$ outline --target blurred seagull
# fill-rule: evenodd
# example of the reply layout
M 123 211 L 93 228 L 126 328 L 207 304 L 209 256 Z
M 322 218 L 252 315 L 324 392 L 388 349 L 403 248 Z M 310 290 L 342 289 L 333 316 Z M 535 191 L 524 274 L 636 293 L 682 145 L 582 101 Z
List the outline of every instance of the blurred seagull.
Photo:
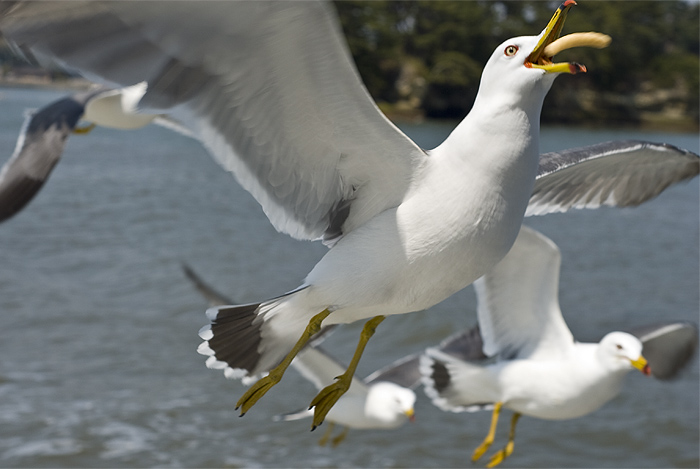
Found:
M 540 112 L 546 94 L 558 74 L 585 72 L 584 65 L 552 62 L 553 55 L 564 49 L 579 46 L 605 47 L 610 38 L 596 33 L 558 38 L 573 0 L 564 1 L 540 35 L 509 39 L 496 48 L 484 69 L 477 98 L 470 113 L 440 146 L 428 152 L 418 147 L 383 116 L 364 88 L 352 62 L 330 3 L 317 2 L 211 2 L 204 8 L 196 2 L 8 2 L 0 5 L 0 30 L 17 48 L 53 58 L 82 71 L 124 86 L 144 81 L 148 86 L 138 108 L 168 113 L 190 128 L 222 165 L 256 198 L 275 228 L 298 239 L 321 239 L 332 248 L 307 276 L 301 287 L 280 297 L 254 304 L 209 309 L 211 324 L 199 332 L 204 341 L 197 351 L 208 356 L 207 367 L 222 369 L 228 378 L 262 377 L 237 401 L 243 415 L 281 378 L 295 356 L 322 326 L 368 319 L 348 370 L 310 402 L 315 411 L 312 428 L 320 425 L 332 405 L 348 389 L 366 343 L 385 316 L 426 309 L 462 289 L 488 271 L 508 252 L 518 233 L 538 173 Z
M 354 377 L 347 393 L 343 395 L 329 412 L 327 416 L 330 425 L 319 441 L 319 445 L 325 445 L 331 437 L 335 424 L 345 427 L 341 433 L 330 440 L 334 447 L 343 441 L 349 429 L 393 429 L 403 424 L 408 420 L 414 421 L 414 404 L 416 396 L 412 389 L 419 385 L 421 379 L 418 366 L 419 355 L 415 354 L 401 359 L 388 366 L 376 371 L 363 380 Z M 301 375 L 315 385 L 319 390 L 333 382 L 335 377 L 344 371 L 345 367 L 320 348 L 320 344 L 336 326 L 328 326 L 316 335 L 297 355 L 291 364 Z M 188 265 L 182 265 L 185 274 L 208 301 L 211 307 L 233 303 L 207 284 Z M 314 412 L 310 409 L 275 417 L 278 420 L 289 421 L 312 417 Z
M 412 389 L 420 383 L 420 376 L 418 364 L 420 356 L 416 354 L 397 361 L 373 373 L 363 380 L 354 377 L 346 394 L 342 395 L 328 413 L 327 419 L 331 424 L 318 443 L 325 446 L 333 430 L 333 423 L 346 427 L 343 431 L 331 440 L 334 446 L 340 443 L 346 436 L 349 429 L 395 429 L 409 420 L 414 421 L 414 405 L 416 396 Z M 306 346 L 297 355 L 291 365 L 320 390 L 332 383 L 337 376 L 345 371 L 346 367 L 338 362 L 314 343 L 313 346 Z M 313 417 L 313 410 L 307 409 L 296 413 L 283 415 L 278 419 L 288 421 Z
M 189 132 L 167 117 L 137 112 L 136 105 L 147 89 L 144 82 L 127 88 L 116 89 L 100 86 L 59 99 L 34 112 L 28 114 L 20 131 L 15 150 L 10 158 L 0 170 L 0 223 L 20 212 L 34 197 L 43 186 L 55 166 L 61 158 L 66 140 L 71 133 L 82 134 L 89 132 L 97 125 L 120 129 L 133 129 L 140 128 L 154 122 L 183 133 Z M 83 127 L 77 126 L 81 120 L 90 124 Z
M 501 262 L 486 275 L 475 282 L 478 302 L 477 313 L 480 326 L 447 339 L 439 347 L 427 349 L 419 362 L 426 393 L 440 409 L 455 412 L 493 408 L 491 425 L 487 436 L 473 454 L 472 461 L 479 460 L 493 442 L 499 415 L 503 407 L 514 410 L 507 445 L 491 457 L 488 467 L 496 466 L 513 452 L 515 427 L 521 415 L 553 420 L 570 419 L 585 415 L 599 408 L 619 393 L 626 373 L 635 368 L 661 379 L 669 379 L 688 363 L 697 347 L 698 337 L 697 325 L 686 322 L 673 322 L 608 334 L 597 344 L 576 342 L 564 321 L 558 302 L 560 251 L 554 242 L 537 231 L 523 226 L 513 247 Z

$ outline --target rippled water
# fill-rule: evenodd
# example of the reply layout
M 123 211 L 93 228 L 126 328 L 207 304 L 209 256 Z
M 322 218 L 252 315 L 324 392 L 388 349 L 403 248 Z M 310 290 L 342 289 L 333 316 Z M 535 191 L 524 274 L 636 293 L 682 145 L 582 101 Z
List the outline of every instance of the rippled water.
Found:
M 197 143 L 156 126 L 130 133 L 97 128 L 87 137 L 71 136 L 62 160 L 46 187 L 22 214 L 0 226 L 0 467 L 352 467 L 464 467 L 488 429 L 490 414 L 446 414 L 431 405 L 419 390 L 417 422 L 393 431 L 352 431 L 346 441 L 335 449 L 317 446 L 321 431 L 309 433 L 309 421 L 272 422 L 272 415 L 302 408 L 315 394 L 314 388 L 293 371 L 241 420 L 233 409 L 245 387 L 204 366 L 204 358 L 195 352 L 206 305 L 181 272 L 181 262 L 188 262 L 218 289 L 241 302 L 264 299 L 294 288 L 326 250 L 318 244 L 297 242 L 274 231 L 255 201 L 212 161 Z M 698 179 L 670 190 L 651 202 L 636 209 L 609 209 L 553 215 L 526 221 L 559 243 L 563 253 L 560 301 L 567 321 L 578 340 L 599 340 L 607 331 L 668 319 L 699 320 Z M 524 417 L 519 424 L 515 452 L 503 467 L 699 467 L 698 359 L 675 382 L 659 382 L 631 372 L 622 394 L 596 413 L 574 420 L 553 423 Z M 469 288 L 425 312 L 389 318 L 379 328 L 359 366 L 362 375 L 438 341 L 454 331 L 475 323 L 474 296 Z M 699 152 L 697 135 L 548 128 L 542 131 L 543 152 L 613 139 L 638 138 L 673 143 Z M 0 161 L 10 156 L 25 108 L 42 106 L 63 93 L 0 88 Z M 325 346 L 347 363 L 360 328 L 354 324 L 336 333 Z M 434 123 L 404 128 L 424 147 L 436 146 L 452 126 Z M 508 417 L 503 417 L 495 448 L 505 441 Z

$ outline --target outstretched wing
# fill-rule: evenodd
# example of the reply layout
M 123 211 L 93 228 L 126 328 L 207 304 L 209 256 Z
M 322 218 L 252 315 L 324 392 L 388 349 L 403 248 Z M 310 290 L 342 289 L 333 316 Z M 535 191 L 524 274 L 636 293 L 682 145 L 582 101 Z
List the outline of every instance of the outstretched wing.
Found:
M 477 280 L 474 284 L 477 296 L 477 313 L 483 344 L 483 352 L 488 356 L 515 357 L 531 357 L 539 353 L 563 353 L 574 344 L 573 337 L 562 316 L 558 300 L 559 273 L 561 260 L 560 251 L 553 241 L 533 229 L 523 226 L 510 252 L 486 275 Z
M 439 346 L 440 351 L 451 356 L 464 361 L 476 362 L 480 362 L 489 358 L 483 351 L 484 344 L 479 325 L 477 325 L 471 329 L 467 329 L 451 336 L 442 341 Z
M 139 103 L 140 107 L 164 110 L 188 126 L 223 166 L 234 173 L 240 183 L 258 200 L 274 227 L 299 239 L 323 238 L 329 243 L 390 207 L 398 205 L 408 187 L 414 168 L 422 162 L 426 154 L 383 116 L 363 86 L 350 57 L 331 5 L 319 2 L 108 2 L 86 1 L 39 2 L 10 2 L 0 7 L 0 31 L 19 47 L 57 59 L 74 68 L 124 86 L 146 81 L 149 88 Z
M 199 292 L 209 303 L 210 307 L 234 304 L 235 302 L 230 299 L 226 296 L 218 292 L 204 281 L 189 265 L 183 263 L 182 266 L 183 272 Z
M 384 381 L 391 382 L 406 388 L 413 389 L 419 385 L 421 380 L 421 376 L 419 368 L 420 358 L 420 353 L 409 355 L 398 360 L 372 373 L 364 379 L 364 383 L 368 385 L 377 382 Z
M 12 217 L 28 204 L 43 186 L 61 157 L 67 139 L 84 113 L 85 105 L 91 98 L 104 90 L 100 89 L 61 98 L 30 114 L 26 119 L 21 129 L 14 152 L 10 158 L 0 170 L 0 222 Z
M 656 196 L 671 185 L 697 176 L 700 170 L 700 157 L 694 153 L 668 144 L 639 141 L 613 141 L 580 148 L 542 154 L 540 158 L 539 171 L 525 216 L 567 211 L 572 208 L 593 209 L 603 205 L 623 207 L 638 205 Z
M 629 332 L 639 338 L 643 345 L 642 353 L 648 361 L 653 376 L 662 380 L 674 378 L 692 359 L 698 346 L 698 326 L 686 321 L 677 321 L 658 324 L 631 329 Z

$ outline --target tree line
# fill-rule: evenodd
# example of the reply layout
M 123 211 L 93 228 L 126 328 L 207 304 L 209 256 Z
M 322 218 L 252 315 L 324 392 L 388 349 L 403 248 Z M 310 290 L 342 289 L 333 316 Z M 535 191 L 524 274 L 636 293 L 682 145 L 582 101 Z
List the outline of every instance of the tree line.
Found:
M 495 47 L 509 37 L 539 34 L 560 2 L 554 1 L 460 1 L 418 0 L 371 1 L 341 0 L 335 2 L 348 45 L 367 88 L 383 110 L 394 117 L 460 118 L 469 111 L 477 91 L 482 69 Z M 570 11 L 563 33 L 597 31 L 610 35 L 614 42 L 606 49 L 575 48 L 557 55 L 557 61 L 575 61 L 587 65 L 588 74 L 560 77 L 548 95 L 541 118 L 546 123 L 640 124 L 656 119 L 657 123 L 697 128 L 699 120 L 700 76 L 700 4 L 683 0 L 655 1 L 583 1 Z M 22 63 L 0 39 L 0 61 L 4 72 Z
M 510 37 L 539 34 L 560 2 L 526 1 L 343 1 L 335 2 L 351 50 L 364 81 L 373 97 L 389 112 L 417 113 L 430 117 L 459 118 L 468 112 L 476 94 L 483 66 L 497 45 Z M 651 116 L 681 116 L 697 125 L 698 119 L 700 53 L 699 4 L 682 1 L 582 1 L 570 11 L 562 33 L 597 31 L 610 35 L 614 40 L 607 49 L 574 48 L 557 55 L 557 61 L 575 61 L 587 65 L 588 74 L 560 77 L 549 93 L 542 116 L 543 122 L 576 123 L 638 123 Z

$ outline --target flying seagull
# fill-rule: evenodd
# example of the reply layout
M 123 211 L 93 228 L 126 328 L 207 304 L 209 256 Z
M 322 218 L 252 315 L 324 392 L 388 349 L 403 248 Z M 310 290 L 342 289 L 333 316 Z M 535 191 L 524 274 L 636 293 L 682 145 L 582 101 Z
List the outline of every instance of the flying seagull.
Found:
M 498 465 L 513 452 L 516 423 L 521 415 L 552 420 L 570 419 L 585 415 L 599 408 L 619 393 L 626 373 L 635 368 L 661 379 L 670 379 L 688 363 L 697 347 L 698 330 L 696 325 L 686 322 L 669 322 L 605 335 L 599 343 L 580 343 L 575 341 L 563 318 L 558 301 L 559 272 L 561 255 L 555 243 L 537 231 L 523 226 L 513 247 L 503 260 L 485 276 L 476 281 L 478 327 L 449 338 L 438 347 L 427 349 L 419 364 L 426 393 L 440 409 L 456 412 L 493 408 L 491 425 L 487 436 L 473 454 L 472 461 L 478 460 L 493 443 L 498 419 L 502 408 L 512 409 L 513 413 L 507 446 L 490 457 L 488 468 Z
M 52 102 L 38 110 L 28 114 L 20 131 L 15 149 L 12 155 L 0 170 L 0 223 L 20 212 L 35 196 L 43 186 L 61 157 L 68 137 L 72 133 L 83 134 L 88 132 L 97 125 L 125 130 L 140 128 L 154 122 L 180 132 L 187 133 L 186 129 L 164 116 L 137 112 L 136 105 L 145 92 L 145 84 L 138 84 L 127 88 L 115 89 L 104 86 L 96 86 L 91 89 L 64 97 Z M 89 122 L 87 126 L 79 127 L 79 121 Z
M 334 447 L 344 440 L 349 429 L 393 429 L 403 424 L 408 420 L 414 420 L 414 404 L 416 396 L 412 389 L 418 386 L 421 378 L 418 367 L 419 353 L 403 358 L 373 373 L 363 380 L 353 377 L 351 385 L 347 393 L 343 395 L 329 412 L 326 419 L 331 423 L 318 443 L 324 445 L 330 440 Z M 336 326 L 328 326 L 318 334 L 297 354 L 291 365 L 305 378 L 315 385 L 319 390 L 333 382 L 335 378 L 346 369 L 319 346 Z M 183 264 L 184 273 L 211 306 L 231 304 L 231 300 L 220 294 L 200 278 L 192 268 Z M 277 420 L 290 421 L 312 417 L 314 412 L 308 408 L 298 412 L 277 416 Z M 345 427 L 343 431 L 331 439 L 335 424 Z
M 371 374 L 363 380 L 354 377 L 348 390 L 329 411 L 327 419 L 331 424 L 319 442 L 323 446 L 332 434 L 334 424 L 345 427 L 343 431 L 331 440 L 334 446 L 340 443 L 346 436 L 349 429 L 395 429 L 409 420 L 414 420 L 414 405 L 416 396 L 412 389 L 420 383 L 418 363 L 420 355 L 416 354 L 397 361 Z M 319 389 L 331 384 L 338 375 L 345 371 L 346 367 L 338 362 L 318 345 L 304 347 L 292 362 L 292 366 Z M 278 418 L 287 421 L 313 417 L 313 412 L 310 408 L 298 412 L 281 416 Z
M 538 172 L 540 111 L 546 94 L 558 74 L 585 72 L 584 65 L 552 62 L 552 57 L 565 47 L 557 40 L 573 0 L 564 1 L 540 35 L 514 38 L 498 46 L 484 68 L 478 95 L 471 112 L 440 146 L 428 152 L 418 147 L 383 116 L 363 86 L 348 53 L 331 4 L 319 2 L 210 2 L 204 7 L 194 2 L 8 2 L 0 7 L 0 31 L 19 48 L 50 57 L 86 73 L 125 86 L 144 81 L 148 87 L 138 107 L 155 113 L 166 112 L 184 124 L 259 202 L 275 228 L 298 239 L 320 239 L 332 247 L 307 276 L 301 287 L 280 297 L 248 305 L 214 308 L 206 312 L 212 323 L 199 332 L 205 341 L 199 348 L 209 367 L 223 369 L 227 377 L 261 377 L 237 403 L 243 415 L 280 379 L 294 357 L 322 326 L 368 319 L 348 370 L 311 400 L 315 411 L 312 428 L 320 424 L 335 401 L 348 389 L 364 347 L 383 317 L 426 309 L 462 289 L 488 271 L 508 252 L 518 233 Z M 569 36 L 565 46 L 603 46 L 599 37 Z

